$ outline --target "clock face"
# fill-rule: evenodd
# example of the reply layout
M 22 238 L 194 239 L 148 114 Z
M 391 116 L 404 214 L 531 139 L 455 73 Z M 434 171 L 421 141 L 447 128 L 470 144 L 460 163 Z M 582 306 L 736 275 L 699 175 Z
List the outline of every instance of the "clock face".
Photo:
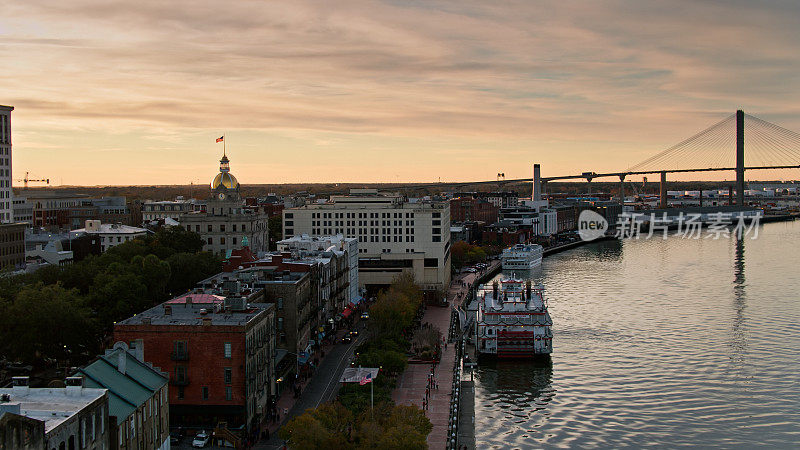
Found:
M 225 195 L 224 193 L 220 193 L 219 192 L 218 197 L 220 200 L 224 200 L 225 199 Z

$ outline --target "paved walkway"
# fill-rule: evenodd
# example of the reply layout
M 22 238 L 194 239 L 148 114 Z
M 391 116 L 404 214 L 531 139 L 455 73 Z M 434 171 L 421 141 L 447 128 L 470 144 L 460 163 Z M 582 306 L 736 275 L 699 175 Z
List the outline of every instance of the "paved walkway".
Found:
M 439 384 L 439 389 L 430 391 L 426 414 L 433 424 L 433 429 L 427 438 L 428 448 L 437 449 L 445 448 L 446 443 L 452 380 L 455 360 L 455 353 L 453 344 L 448 344 L 444 350 L 439 364 L 435 366 L 434 379 Z M 427 385 L 427 379 L 432 366 L 428 364 L 409 364 L 406 370 L 398 377 L 397 386 L 393 392 L 392 397 L 396 404 L 415 405 L 422 408 Z M 441 331 L 443 337 L 447 337 L 450 324 L 451 312 L 451 307 L 444 307 L 428 306 L 421 323 L 428 323 Z M 478 274 L 470 273 L 460 275 L 453 279 L 448 294 L 448 299 L 453 308 L 457 307 L 466 295 L 470 285 L 474 282 Z

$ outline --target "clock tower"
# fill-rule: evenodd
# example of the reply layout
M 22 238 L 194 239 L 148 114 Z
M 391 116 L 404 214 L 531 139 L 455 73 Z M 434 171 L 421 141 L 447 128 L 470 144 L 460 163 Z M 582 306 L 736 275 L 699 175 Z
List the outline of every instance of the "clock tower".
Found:
M 238 201 L 240 200 L 238 180 L 230 173 L 230 165 L 229 160 L 224 153 L 220 161 L 220 171 L 214 178 L 211 183 L 212 200 L 223 201 Z

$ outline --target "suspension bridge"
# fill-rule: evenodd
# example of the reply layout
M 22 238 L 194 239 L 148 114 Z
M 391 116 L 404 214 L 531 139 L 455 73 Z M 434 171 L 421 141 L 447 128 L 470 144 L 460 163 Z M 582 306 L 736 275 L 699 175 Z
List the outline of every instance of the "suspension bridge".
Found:
M 578 179 L 585 179 L 588 183 L 597 178 L 618 177 L 620 181 L 620 198 L 624 200 L 624 181 L 627 176 L 661 174 L 661 207 L 667 207 L 667 175 L 678 173 L 735 171 L 736 177 L 734 188 L 736 192 L 736 204 L 744 206 L 745 186 L 745 170 L 800 169 L 800 134 L 738 110 L 724 119 L 675 145 L 623 171 L 602 173 L 592 172 L 559 176 L 541 177 L 542 191 L 548 181 Z M 508 183 L 534 181 L 534 177 L 472 183 L 449 183 L 454 184 L 471 184 Z

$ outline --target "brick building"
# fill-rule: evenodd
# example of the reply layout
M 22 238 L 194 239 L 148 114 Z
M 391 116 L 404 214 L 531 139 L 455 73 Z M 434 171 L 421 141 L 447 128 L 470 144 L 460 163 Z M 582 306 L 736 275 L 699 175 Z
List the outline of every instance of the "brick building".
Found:
M 450 212 L 451 222 L 459 222 L 478 221 L 490 224 L 497 222 L 498 218 L 499 207 L 485 199 L 467 196 L 455 198 L 450 200 Z
M 169 375 L 171 385 L 169 390 L 170 420 L 174 425 L 214 427 L 220 422 L 226 422 L 229 428 L 243 427 L 248 432 L 259 429 L 274 393 L 274 368 L 272 356 L 275 349 L 274 328 L 275 309 L 273 305 L 248 302 L 256 298 L 251 290 L 244 289 L 238 295 L 225 297 L 203 293 L 191 293 L 176 298 L 115 324 L 113 340 L 133 343 L 135 347 L 143 346 L 145 360 Z

